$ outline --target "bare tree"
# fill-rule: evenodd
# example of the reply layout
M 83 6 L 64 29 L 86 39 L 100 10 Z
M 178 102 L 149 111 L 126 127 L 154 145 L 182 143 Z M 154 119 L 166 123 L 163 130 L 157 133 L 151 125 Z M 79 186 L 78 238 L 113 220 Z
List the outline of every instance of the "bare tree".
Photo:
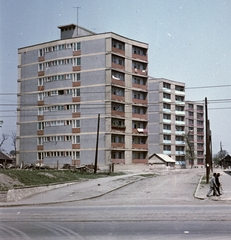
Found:
M 2 147 L 4 143 L 8 138 L 8 135 L 3 133 L 2 134 L 0 141 L 0 151 L 4 151 L 4 149 Z
M 14 157 L 16 157 L 16 144 L 17 136 L 15 131 L 14 130 L 11 134 L 12 141 L 12 145 L 14 148 Z
M 188 159 L 191 166 L 191 168 L 192 168 L 194 164 L 195 156 L 194 142 L 192 136 L 194 136 L 189 133 L 191 132 L 188 132 L 188 133 L 184 135 L 184 141 L 186 144 L 186 158 Z

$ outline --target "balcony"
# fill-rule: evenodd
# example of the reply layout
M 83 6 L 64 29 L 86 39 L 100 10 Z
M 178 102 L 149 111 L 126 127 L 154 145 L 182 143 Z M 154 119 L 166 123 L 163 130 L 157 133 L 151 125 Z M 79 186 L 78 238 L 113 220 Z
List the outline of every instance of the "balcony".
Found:
M 120 159 L 112 158 L 111 161 L 112 163 L 117 164 L 125 164 L 125 159 Z
M 132 148 L 135 149 L 143 149 L 148 150 L 148 144 L 142 144 L 134 143 L 136 144 L 132 144 Z
M 148 119 L 148 115 L 147 114 L 143 114 L 133 113 L 132 116 L 132 118 L 144 119 L 147 120 Z
M 125 97 L 123 96 L 116 95 L 112 94 L 111 96 L 111 100 L 120 101 L 125 102 Z
M 133 134 L 143 134 L 147 135 L 148 134 L 148 130 L 147 129 L 139 128 L 133 128 L 132 131 Z
M 143 164 L 148 164 L 148 159 L 132 159 L 132 163 L 136 164 L 140 164 L 138 163 Z
M 112 62 L 112 68 L 119 69 L 125 71 L 125 66 Z
M 148 90 L 148 86 L 146 85 L 133 83 L 132 86 L 134 88 L 138 88 L 144 90 Z
M 148 101 L 146 100 L 134 98 L 132 99 L 133 103 L 138 104 L 147 105 L 148 103 Z
M 80 144 L 72 144 L 72 149 L 80 149 Z
M 113 76 L 111 80 L 112 84 L 123 86 L 125 86 L 125 82 L 119 79 L 117 79 L 114 77 Z
M 138 68 L 133 68 L 132 71 L 134 74 L 139 74 L 140 75 L 147 76 L 148 75 L 146 70 L 136 69 Z
M 132 56 L 132 58 L 141 60 L 147 62 L 148 60 L 148 59 L 147 55 L 142 55 L 133 53 Z
M 124 56 L 125 55 L 125 51 L 121 49 L 114 47 L 112 47 L 112 52 L 115 53 L 119 54 Z
M 113 116 L 125 117 L 125 112 L 113 110 L 111 112 L 112 117 Z
M 125 148 L 125 143 L 121 143 L 111 142 L 111 147 L 114 148 Z
M 121 124 L 121 126 L 117 125 L 112 125 L 111 127 L 112 131 L 116 131 L 125 132 L 126 128 L 126 126 L 122 126 Z

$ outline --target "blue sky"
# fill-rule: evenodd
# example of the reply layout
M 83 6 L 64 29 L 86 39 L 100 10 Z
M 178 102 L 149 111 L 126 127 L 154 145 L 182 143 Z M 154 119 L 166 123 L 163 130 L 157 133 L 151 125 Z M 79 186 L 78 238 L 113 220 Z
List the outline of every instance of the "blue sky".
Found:
M 97 33 L 112 32 L 149 44 L 149 75 L 155 77 L 162 77 L 172 80 L 186 83 L 186 100 L 202 101 L 207 97 L 209 105 L 209 117 L 211 125 L 213 146 L 213 153 L 219 152 L 221 142 L 224 149 L 231 153 L 230 137 L 231 133 L 230 121 L 231 117 L 231 106 L 230 102 L 231 78 L 231 1 L 227 0 L 147 0 L 140 1 L 134 0 L 27 0 L 0 0 L 0 29 L 1 33 L 0 44 L 0 120 L 4 121 L 0 134 L 5 133 L 9 134 L 16 129 L 17 77 L 17 49 L 22 47 L 53 40 L 59 39 L 60 35 L 58 26 L 77 22 L 77 11 L 75 7 L 79 7 L 78 24 Z M 3 147 L 9 151 L 13 149 L 10 138 Z

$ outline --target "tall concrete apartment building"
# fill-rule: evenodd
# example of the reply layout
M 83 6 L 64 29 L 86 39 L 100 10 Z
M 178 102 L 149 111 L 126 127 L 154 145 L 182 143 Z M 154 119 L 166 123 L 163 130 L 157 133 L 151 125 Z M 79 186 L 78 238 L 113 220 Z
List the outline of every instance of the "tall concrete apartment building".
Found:
M 148 127 L 149 131 L 149 155 L 156 153 L 163 153 L 175 159 L 177 164 L 184 166 L 190 166 L 191 162 L 187 158 L 187 154 L 186 154 L 188 146 L 185 137 L 189 135 L 190 143 L 195 147 L 193 147 L 195 159 L 193 165 L 204 165 L 204 122 L 203 105 L 192 102 L 185 101 L 185 84 L 183 83 L 162 78 L 155 78 L 149 77 L 149 123 Z
M 124 164 L 147 163 L 148 159 L 148 136 L 147 132 L 148 116 L 147 110 L 148 106 L 148 44 L 127 38 L 111 32 L 98 34 L 74 24 L 60 26 L 61 39 L 18 49 L 18 98 L 17 141 L 17 162 L 32 163 L 42 163 L 53 166 L 57 164 L 72 164 L 77 165 L 94 163 L 96 148 L 98 118 L 100 114 L 100 121 L 98 149 L 98 164 L 120 163 Z
M 205 147 L 204 149 L 205 144 L 205 140 L 204 119 L 204 104 L 195 102 L 193 101 L 186 101 L 186 127 L 189 141 L 193 147 L 194 151 L 194 158 L 193 162 L 189 160 L 190 161 L 186 164 L 189 165 L 204 166 L 205 162 Z
M 174 159 L 180 164 L 185 164 L 185 145 L 184 141 L 185 127 L 185 85 L 184 83 L 172 81 L 167 79 L 159 78 L 151 78 L 150 76 L 149 81 L 149 154 L 151 155 L 154 153 L 162 153 L 168 155 Z

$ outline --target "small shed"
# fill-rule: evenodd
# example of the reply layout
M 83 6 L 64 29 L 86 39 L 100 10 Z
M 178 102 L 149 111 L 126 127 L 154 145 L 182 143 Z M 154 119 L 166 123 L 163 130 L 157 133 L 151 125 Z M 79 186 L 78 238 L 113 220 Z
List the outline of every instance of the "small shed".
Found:
M 165 154 L 160 154 L 154 153 L 154 154 L 150 156 L 148 161 L 149 165 L 154 165 L 159 167 L 163 167 L 167 166 L 171 167 L 175 167 L 175 163 L 176 161 L 167 155 Z
M 227 168 L 231 168 L 231 157 L 229 154 L 224 157 L 219 161 L 219 165 L 225 169 Z
M 4 164 L 8 165 L 6 164 L 12 164 L 13 163 L 13 159 L 12 159 L 8 156 L 2 152 L 0 150 L 0 164 L 6 165 Z

